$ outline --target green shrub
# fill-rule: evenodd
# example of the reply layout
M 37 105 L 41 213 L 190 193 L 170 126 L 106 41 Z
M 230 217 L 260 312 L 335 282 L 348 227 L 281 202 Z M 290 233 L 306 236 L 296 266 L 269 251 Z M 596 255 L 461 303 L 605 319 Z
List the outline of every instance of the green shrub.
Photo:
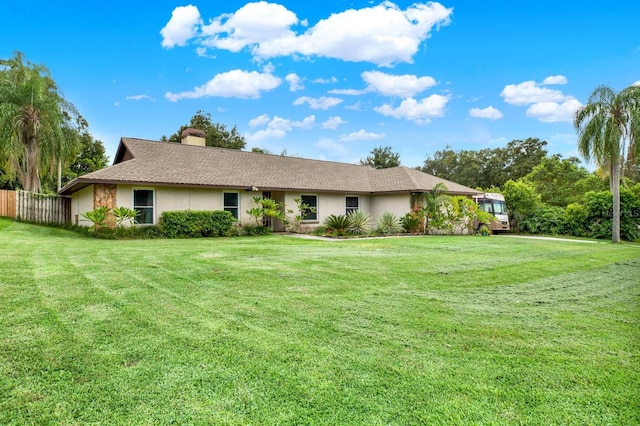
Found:
M 381 233 L 388 234 L 393 234 L 398 233 L 402 231 L 402 226 L 399 219 L 393 213 L 385 212 L 380 215 L 377 219 L 377 231 Z
M 345 215 L 335 215 L 331 214 L 324 221 L 324 225 L 334 234 L 340 236 L 346 235 L 348 229 L 351 225 L 351 220 L 349 216 Z
M 597 192 L 591 191 L 586 193 L 583 199 L 583 203 L 588 213 L 586 224 L 588 235 L 593 238 L 599 238 L 606 239 L 611 238 L 612 226 L 612 218 L 613 206 L 611 191 L 603 191 Z M 633 241 L 640 237 L 640 231 L 637 226 L 640 226 L 640 198 L 631 190 L 623 187 L 620 191 L 620 210 L 621 214 L 620 223 L 620 233 L 621 239 Z
M 160 225 L 165 236 L 169 238 L 189 238 L 230 236 L 233 231 L 233 226 L 235 219 L 230 212 L 218 210 L 216 211 L 195 211 L 188 210 L 184 211 L 166 211 L 162 213 L 160 220 Z
M 271 228 L 266 226 L 260 225 L 244 225 L 236 229 L 238 236 L 256 236 L 267 235 L 271 232 Z
M 157 226 L 153 225 L 144 225 L 138 226 L 124 227 L 118 230 L 117 237 L 119 239 L 153 239 L 164 238 L 165 236 L 161 228 Z
M 114 240 L 118 238 L 118 235 L 116 231 L 116 228 L 106 227 L 101 227 L 97 228 L 94 228 L 92 232 L 94 237 L 100 239 L 105 239 Z
M 400 222 L 405 232 L 410 233 L 419 233 L 421 225 L 421 219 L 417 216 L 407 212 L 401 219 L 400 217 Z
M 93 211 L 89 211 L 80 215 L 94 223 L 89 229 L 93 232 L 99 232 L 101 228 L 105 227 L 107 220 L 107 216 L 109 209 L 103 206 L 104 207 L 99 207 L 94 209 Z
M 121 206 L 113 209 L 111 211 L 116 220 L 116 227 L 121 227 L 126 224 L 131 225 L 135 224 L 135 220 L 137 216 L 139 216 L 140 212 L 134 209 L 130 209 L 126 207 Z
M 565 233 L 565 209 L 560 207 L 542 204 L 537 207 L 531 216 L 521 221 L 521 225 L 524 231 L 537 234 L 549 234 L 556 235 Z
M 347 228 L 347 232 L 352 235 L 367 235 L 370 231 L 370 224 L 372 220 L 371 216 L 367 213 L 363 211 L 359 210 L 355 210 L 350 213 L 346 216 L 349 220 L 349 224 Z
M 324 236 L 328 233 L 328 229 L 326 226 L 322 225 L 321 225 L 317 227 L 310 233 L 313 235 Z
M 580 237 L 587 237 L 589 234 L 586 226 L 589 213 L 587 209 L 584 205 L 577 203 L 572 203 L 566 207 L 564 215 L 565 228 L 565 232 L 570 235 Z

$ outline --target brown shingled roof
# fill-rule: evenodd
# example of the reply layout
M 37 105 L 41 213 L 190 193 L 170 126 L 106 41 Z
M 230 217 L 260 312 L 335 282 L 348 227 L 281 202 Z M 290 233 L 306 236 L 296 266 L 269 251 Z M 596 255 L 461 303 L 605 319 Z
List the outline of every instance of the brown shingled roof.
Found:
M 221 188 L 247 188 L 256 187 L 267 190 L 361 193 L 398 192 L 422 192 L 431 190 L 437 183 L 442 182 L 446 185 L 449 193 L 471 195 L 479 191 L 406 167 L 398 167 L 377 170 L 367 166 L 257 153 L 219 148 L 194 146 L 167 142 L 160 142 L 130 138 L 121 138 L 114 165 L 82 176 L 74 180 L 61 189 L 60 194 L 68 195 L 93 183 L 137 184 Z

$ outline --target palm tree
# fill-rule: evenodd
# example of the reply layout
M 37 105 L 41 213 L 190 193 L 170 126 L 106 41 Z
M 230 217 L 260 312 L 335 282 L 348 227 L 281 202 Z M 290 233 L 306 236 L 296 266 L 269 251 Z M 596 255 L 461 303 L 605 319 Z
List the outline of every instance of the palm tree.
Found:
M 17 176 L 22 188 L 28 191 L 39 192 L 41 188 L 40 173 L 48 168 L 52 171 L 56 164 L 65 162 L 74 150 L 78 142 L 78 132 L 68 130 L 77 128 L 82 120 L 73 105 L 64 99 L 46 67 L 25 61 L 21 52 L 15 52 L 14 57 L 8 60 L 0 60 L 0 156 L 9 172 Z
M 412 194 L 412 199 L 411 201 L 412 209 L 416 215 L 420 220 L 420 226 L 425 234 L 429 232 L 430 228 L 430 220 L 431 220 L 438 216 L 442 204 L 448 199 L 448 195 L 445 194 L 447 188 L 445 184 L 439 181 L 429 192 L 416 193 Z
M 613 209 L 612 242 L 616 243 L 620 242 L 620 192 L 621 166 L 629 159 L 638 158 L 640 147 L 636 142 L 640 136 L 640 86 L 630 86 L 616 94 L 610 87 L 602 85 L 596 88 L 589 98 L 588 103 L 577 110 L 574 117 L 574 125 L 578 134 L 578 147 L 581 154 L 588 162 L 593 158 L 598 166 L 609 168 L 610 184 L 613 199 Z

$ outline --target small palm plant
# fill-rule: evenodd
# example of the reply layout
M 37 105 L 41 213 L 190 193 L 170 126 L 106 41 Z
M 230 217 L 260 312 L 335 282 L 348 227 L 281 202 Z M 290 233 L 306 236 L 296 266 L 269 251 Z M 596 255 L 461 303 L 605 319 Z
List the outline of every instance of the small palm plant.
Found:
M 421 226 L 421 217 L 415 214 L 407 213 L 399 220 L 405 232 L 412 233 L 419 233 Z
M 351 224 L 350 217 L 346 215 L 335 215 L 331 214 L 324 221 L 324 225 L 336 235 L 341 236 L 346 235 L 347 231 Z
M 117 234 L 118 229 L 122 227 L 126 222 L 130 225 L 135 224 L 135 220 L 139 213 L 137 210 L 121 206 L 111 210 L 111 214 L 112 213 L 116 220 L 116 234 Z
M 94 233 L 100 230 L 102 226 L 106 225 L 107 215 L 109 209 L 103 206 L 95 209 L 86 213 L 81 215 L 93 223 L 89 230 Z

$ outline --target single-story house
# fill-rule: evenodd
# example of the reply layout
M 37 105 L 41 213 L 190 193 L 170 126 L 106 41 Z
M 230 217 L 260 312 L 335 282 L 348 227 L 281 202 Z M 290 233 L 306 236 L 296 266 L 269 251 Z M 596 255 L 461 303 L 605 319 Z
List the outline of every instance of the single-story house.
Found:
M 309 212 L 302 222 L 304 229 L 310 229 L 322 223 L 327 216 L 344 214 L 359 208 L 374 217 L 388 211 L 399 217 L 410 211 L 411 194 L 430 191 L 439 182 L 445 183 L 448 194 L 470 196 L 480 193 L 474 189 L 435 177 L 412 168 L 400 167 L 377 169 L 366 166 L 204 146 L 203 132 L 188 129 L 183 134 L 182 143 L 162 142 L 122 137 L 112 166 L 76 178 L 61 189 L 58 194 L 71 196 L 72 220 L 78 225 L 92 225 L 81 215 L 103 205 L 109 208 L 120 206 L 137 209 L 140 213 L 136 221 L 141 224 L 157 224 L 163 211 L 182 210 L 225 210 L 230 212 L 243 224 L 252 223 L 253 219 L 245 212 L 255 206 L 253 196 L 265 196 L 285 205 L 287 209 L 296 209 L 296 198 L 315 208 L 315 212 Z M 272 225 L 275 231 L 284 230 L 283 224 L 276 220 Z

